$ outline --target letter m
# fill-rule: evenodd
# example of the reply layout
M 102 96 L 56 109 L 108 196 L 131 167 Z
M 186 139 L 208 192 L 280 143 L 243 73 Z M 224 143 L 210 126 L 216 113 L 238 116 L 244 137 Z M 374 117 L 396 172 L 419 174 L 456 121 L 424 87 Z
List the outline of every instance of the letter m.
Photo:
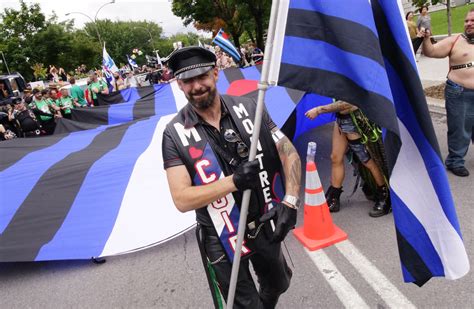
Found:
M 192 135 L 193 139 L 194 137 L 195 142 L 199 142 L 201 139 L 197 131 L 194 127 L 190 129 L 185 129 L 183 125 L 180 123 L 174 123 L 174 127 L 179 136 L 183 146 L 188 146 L 189 144 L 188 139 L 190 139 Z
M 237 106 L 234 105 L 233 108 L 239 119 L 241 119 L 243 115 L 244 114 L 247 118 L 249 115 L 247 111 L 242 103 L 238 103 L 240 104 Z

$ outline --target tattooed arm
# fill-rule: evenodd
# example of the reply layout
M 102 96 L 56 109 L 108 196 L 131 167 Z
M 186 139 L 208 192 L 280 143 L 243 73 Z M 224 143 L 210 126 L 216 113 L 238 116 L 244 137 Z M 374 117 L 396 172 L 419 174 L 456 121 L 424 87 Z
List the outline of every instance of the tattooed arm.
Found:
M 321 114 L 328 113 L 349 111 L 358 108 L 349 103 L 342 101 L 336 101 L 336 102 L 322 106 L 319 106 L 312 109 L 306 112 L 305 115 L 308 118 L 312 120 L 314 119 Z
M 276 143 L 276 145 L 283 168 L 285 176 L 285 193 L 297 197 L 299 196 L 301 179 L 301 163 L 300 158 L 295 148 L 289 139 L 281 133 L 276 126 L 271 132 L 281 136 Z

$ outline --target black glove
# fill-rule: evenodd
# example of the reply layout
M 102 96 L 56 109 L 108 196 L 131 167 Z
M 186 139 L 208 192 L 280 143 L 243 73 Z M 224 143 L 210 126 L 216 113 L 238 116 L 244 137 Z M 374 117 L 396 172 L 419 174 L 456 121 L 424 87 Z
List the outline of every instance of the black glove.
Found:
M 289 231 L 295 227 L 297 216 L 297 210 L 289 207 L 282 203 L 278 203 L 269 211 L 260 218 L 260 222 L 265 222 L 271 219 L 275 219 L 275 230 L 271 242 L 280 242 L 284 240 Z
M 258 175 L 259 171 L 259 164 L 258 160 L 254 160 L 250 162 L 246 161 L 238 166 L 233 175 L 233 181 L 235 185 L 239 191 L 243 191 L 247 189 L 253 189 L 257 187 L 259 179 Z

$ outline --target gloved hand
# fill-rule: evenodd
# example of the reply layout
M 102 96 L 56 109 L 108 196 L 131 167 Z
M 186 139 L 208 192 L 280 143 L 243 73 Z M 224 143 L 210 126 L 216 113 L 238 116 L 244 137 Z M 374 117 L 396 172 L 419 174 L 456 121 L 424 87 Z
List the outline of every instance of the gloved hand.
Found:
M 257 187 L 259 179 L 258 175 L 259 171 L 259 160 L 254 160 L 250 162 L 245 162 L 239 165 L 235 171 L 232 178 L 235 185 L 239 191 L 243 191 L 247 189 L 252 189 Z
M 282 203 L 278 203 L 269 211 L 260 218 L 260 222 L 265 222 L 275 218 L 275 230 L 271 242 L 280 242 L 284 240 L 289 231 L 295 227 L 297 216 L 297 210 L 289 207 Z

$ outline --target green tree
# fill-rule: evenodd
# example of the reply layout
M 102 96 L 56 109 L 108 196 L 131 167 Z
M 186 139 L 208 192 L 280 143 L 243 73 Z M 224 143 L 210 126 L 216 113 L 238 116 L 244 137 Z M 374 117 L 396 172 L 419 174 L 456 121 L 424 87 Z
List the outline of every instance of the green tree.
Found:
M 241 1 L 233 0 L 202 0 L 198 1 L 190 0 L 174 0 L 172 4 L 172 10 L 175 15 L 181 17 L 185 25 L 193 24 L 208 25 L 210 26 L 207 30 L 215 30 L 214 24 L 219 22 L 221 19 L 224 23 L 225 31 L 230 34 L 235 45 L 239 50 L 240 46 L 240 37 L 244 31 L 245 14 L 240 6 Z
M 30 59 L 36 59 L 37 53 L 34 47 L 33 42 L 34 37 L 49 25 L 45 17 L 41 12 L 39 4 L 33 4 L 29 5 L 21 0 L 19 10 L 7 8 L 0 15 L 1 22 L 0 25 L 0 45 L 5 56 L 11 71 L 19 71 L 25 75 L 25 78 L 30 79 L 33 77 L 31 66 L 34 63 L 43 61 L 32 61 L 30 65 Z

